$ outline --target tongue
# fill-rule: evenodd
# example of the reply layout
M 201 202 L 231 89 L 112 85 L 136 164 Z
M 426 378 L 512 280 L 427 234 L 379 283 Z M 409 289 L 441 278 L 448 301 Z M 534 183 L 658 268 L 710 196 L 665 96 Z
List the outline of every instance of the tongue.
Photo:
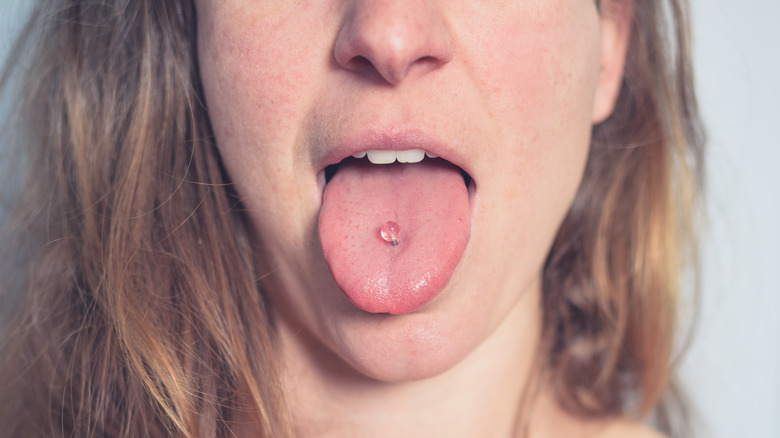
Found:
M 335 281 L 347 297 L 359 308 L 367 312 L 399 314 L 411 312 L 423 306 L 436 296 L 448 282 L 462 255 L 470 235 L 470 211 L 467 188 L 458 168 L 440 159 L 427 159 L 415 164 L 374 165 L 364 160 L 349 159 L 341 164 L 338 171 L 325 188 L 319 222 L 319 235 L 326 262 Z M 384 239 L 380 230 L 389 220 L 397 223 L 400 229 L 396 246 Z

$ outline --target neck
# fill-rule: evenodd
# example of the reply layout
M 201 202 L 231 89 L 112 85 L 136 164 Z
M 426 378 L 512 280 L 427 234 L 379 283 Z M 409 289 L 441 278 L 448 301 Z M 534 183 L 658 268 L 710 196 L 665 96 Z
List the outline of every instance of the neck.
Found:
M 534 306 L 525 303 L 515 305 L 506 317 L 475 350 L 445 372 L 427 379 L 394 383 L 380 382 L 360 374 L 315 340 L 283 322 L 278 327 L 287 366 L 283 372 L 283 378 L 296 432 L 298 436 L 327 437 L 371 436 L 376 437 L 427 437 L 522 436 L 531 403 L 539 386 L 533 378 L 541 323 L 531 310 Z

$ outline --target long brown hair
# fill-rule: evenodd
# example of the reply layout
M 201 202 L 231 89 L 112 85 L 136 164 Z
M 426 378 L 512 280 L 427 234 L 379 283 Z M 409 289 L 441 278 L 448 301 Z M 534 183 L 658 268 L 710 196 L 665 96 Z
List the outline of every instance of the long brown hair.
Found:
M 228 436 L 237 413 L 245 413 L 262 425 L 262 436 L 291 436 L 277 370 L 272 316 L 259 285 L 244 216 L 219 159 L 202 99 L 195 52 L 195 10 L 189 1 L 137 0 L 95 1 L 41 1 L 14 49 L 1 83 L 8 92 L 14 70 L 24 78 L 12 126 L 18 148 L 4 147 L 26 173 L 13 172 L 19 188 L 8 200 L 3 234 L 9 238 L 2 264 L 0 353 L 0 436 Z M 691 81 L 687 5 L 683 0 L 636 0 L 636 15 L 625 79 L 614 116 L 593 129 L 593 145 L 582 187 L 554 243 L 544 270 L 544 341 L 549 379 L 563 408 L 583 417 L 606 417 L 632 410 L 640 417 L 654 409 L 669 386 L 681 254 L 693 254 L 693 207 L 701 177 L 702 141 Z
M 674 390 L 673 360 L 681 277 L 686 268 L 697 268 L 695 227 L 703 174 L 703 135 L 692 86 L 688 6 L 685 2 L 634 1 L 635 14 L 622 87 L 613 116 L 593 128 L 591 150 L 580 190 L 557 236 L 545 266 L 543 304 L 545 339 L 548 346 L 552 380 L 559 402 L 571 412 L 583 416 L 618 415 L 627 411 L 642 418 L 656 407 L 657 421 L 667 431 L 675 420 L 666 406 L 681 400 L 671 399 L 659 407 L 658 402 L 665 391 Z M 678 413 L 685 403 L 674 408 Z

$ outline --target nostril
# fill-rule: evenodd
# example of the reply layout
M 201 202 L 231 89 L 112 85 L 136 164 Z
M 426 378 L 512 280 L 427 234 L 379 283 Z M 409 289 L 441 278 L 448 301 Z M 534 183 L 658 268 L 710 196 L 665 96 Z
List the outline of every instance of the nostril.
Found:
M 373 63 L 369 59 L 362 55 L 358 55 L 349 60 L 347 64 L 348 69 L 358 73 L 365 73 L 374 69 Z

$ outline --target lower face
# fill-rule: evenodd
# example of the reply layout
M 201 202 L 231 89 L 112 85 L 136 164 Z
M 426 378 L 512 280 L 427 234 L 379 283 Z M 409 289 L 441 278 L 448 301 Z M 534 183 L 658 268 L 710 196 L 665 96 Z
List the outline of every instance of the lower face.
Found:
M 580 181 L 587 155 L 600 58 L 599 16 L 593 0 L 470 1 L 344 0 L 299 1 L 201 0 L 197 2 L 199 63 L 210 117 L 222 159 L 251 222 L 264 288 L 281 324 L 307 337 L 309 343 L 372 379 L 402 381 L 437 375 L 454 366 L 486 340 L 511 315 L 520 315 L 538 326 L 541 269 L 556 231 L 570 205 Z M 386 148 L 390 143 L 399 149 L 430 148 L 468 174 L 466 243 L 453 270 L 442 275 L 443 283 L 418 302 L 387 307 L 359 300 L 333 279 L 341 268 L 327 263 L 319 223 L 325 187 L 324 168 L 356 149 Z M 420 210 L 409 213 L 407 223 L 418 223 L 415 215 L 435 214 Z M 416 52 L 404 59 L 410 45 Z

